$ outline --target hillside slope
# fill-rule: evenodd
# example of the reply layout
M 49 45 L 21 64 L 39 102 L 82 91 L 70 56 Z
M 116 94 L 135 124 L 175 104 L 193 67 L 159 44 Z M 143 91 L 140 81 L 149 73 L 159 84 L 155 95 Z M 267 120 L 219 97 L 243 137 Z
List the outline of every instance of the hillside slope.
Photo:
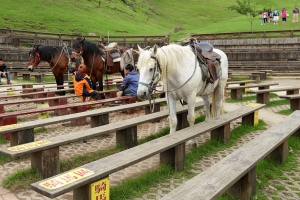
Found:
M 0 10 L 1 14 L 0 21 L 0 28 L 4 28 L 44 32 L 67 33 L 77 33 L 85 35 L 92 33 L 99 35 L 155 35 L 168 34 L 175 27 L 181 27 L 183 30 L 173 36 L 177 38 L 186 36 L 192 33 L 212 33 L 221 32 L 250 31 L 250 26 L 246 17 L 228 9 L 229 6 L 237 4 L 235 0 L 219 1 L 221 0 L 211 0 L 208 2 L 203 0 L 119 0 L 35 0 L 2 0 Z M 259 8 L 267 7 L 272 9 L 285 7 L 290 14 L 296 0 L 291 1 L 267 0 L 257 6 Z M 295 29 L 299 29 L 299 25 L 290 23 L 282 24 L 276 27 L 264 26 L 260 26 L 258 18 L 254 23 L 254 30 Z

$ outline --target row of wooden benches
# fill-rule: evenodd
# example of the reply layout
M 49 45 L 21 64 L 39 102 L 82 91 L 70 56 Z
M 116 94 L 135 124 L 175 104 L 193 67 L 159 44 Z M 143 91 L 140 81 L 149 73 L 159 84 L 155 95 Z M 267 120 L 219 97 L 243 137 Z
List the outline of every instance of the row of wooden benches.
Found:
M 90 189 L 92 184 L 102 179 L 107 178 L 111 174 L 159 153 L 161 164 L 170 164 L 175 170 L 180 171 L 184 169 L 185 155 L 185 142 L 206 132 L 211 131 L 211 138 L 215 138 L 224 141 L 224 138 L 230 138 L 229 133 L 230 122 L 242 117 L 242 124 L 254 124 L 254 112 L 264 107 L 266 105 L 257 105 L 253 107 L 243 107 L 225 114 L 217 118 L 181 130 L 173 134 L 165 136 L 107 157 L 79 167 L 69 171 L 32 184 L 30 188 L 50 198 L 54 198 L 68 192 L 73 191 L 73 199 L 85 200 L 90 199 L 91 195 Z M 294 134 L 299 136 L 300 118 L 300 111 L 296 111 L 279 124 L 266 131 L 259 136 L 217 163 L 210 168 L 166 195 L 161 199 L 215 199 L 223 193 L 227 192 L 235 197 L 239 199 L 249 199 L 254 197 L 256 189 L 256 165 L 263 159 L 268 156 L 272 157 L 281 162 L 285 160 L 288 154 L 288 146 L 287 139 Z M 44 144 L 48 146 L 51 144 Z

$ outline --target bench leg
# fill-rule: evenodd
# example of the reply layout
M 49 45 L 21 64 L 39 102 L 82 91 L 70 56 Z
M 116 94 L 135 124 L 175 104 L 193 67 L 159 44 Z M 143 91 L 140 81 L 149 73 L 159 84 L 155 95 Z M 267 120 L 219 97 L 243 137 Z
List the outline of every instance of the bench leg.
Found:
M 282 163 L 285 161 L 288 155 L 288 140 L 286 140 L 281 144 L 268 155 L 267 158 L 271 158 L 276 160 L 277 162 Z
M 227 194 L 234 197 L 238 199 L 248 200 L 252 199 L 255 195 L 256 191 L 256 167 L 254 167 L 246 174 L 239 180 L 226 191 Z
M 4 113 L 4 105 L 0 105 L 0 113 Z
M 182 113 L 176 114 L 177 116 L 177 122 L 178 120 L 177 125 L 177 129 L 179 130 L 189 127 L 189 123 L 187 119 L 188 111 Z
M 37 167 L 37 168 L 43 179 L 48 178 L 52 176 L 56 175 L 60 173 L 60 169 L 59 152 L 59 147 L 55 147 L 55 148 L 45 150 L 37 152 L 31 154 L 31 167 Z
M 298 137 L 300 137 L 300 129 L 298 129 L 298 130 L 294 132 L 293 136 Z
M 155 102 L 153 112 L 159 112 L 160 110 L 160 104 L 156 103 Z M 150 105 L 146 105 L 148 106 L 145 106 L 145 116 L 147 114 L 151 114 L 151 110 Z
M 270 100 L 269 95 L 269 93 L 262 93 L 260 94 L 256 94 L 256 102 L 259 103 L 264 104 L 268 104 Z
M 290 109 L 293 110 L 300 110 L 300 99 L 290 99 Z
M 255 126 L 255 117 L 256 117 L 258 116 L 254 116 L 258 114 L 254 112 L 252 113 L 251 113 L 243 117 L 242 118 L 242 125 L 244 125 L 248 124 L 248 125 L 250 124 L 251 126 Z
M 226 124 L 225 125 L 211 131 L 211 139 L 216 139 L 225 143 L 228 143 L 230 140 L 230 123 Z
M 241 89 L 231 89 L 231 98 L 237 100 L 242 100 L 242 94 L 243 90 Z
M 92 116 L 91 119 L 91 128 L 92 128 L 104 125 L 109 124 L 109 114 L 107 114 L 109 113 L 97 116 Z
M 12 132 L 10 135 L 10 146 L 14 146 L 27 143 L 34 142 L 34 129 L 32 128 L 28 129 L 22 131 Z
M 6 117 L 0 118 L 0 126 L 10 125 L 13 124 L 17 124 L 17 116 L 9 116 L 11 117 Z M 4 139 L 6 140 L 10 140 L 10 133 L 5 133 L 7 134 L 3 134 Z
M 125 104 L 127 104 L 136 103 L 136 99 L 134 96 L 133 98 L 127 99 L 125 100 Z M 129 114 L 133 114 L 135 112 L 135 108 L 131 108 L 133 109 L 125 110 L 124 112 Z
M 48 102 L 49 106 L 51 106 L 64 105 L 68 104 L 67 98 L 60 98 L 62 99 L 48 100 Z
M 292 90 L 286 91 L 286 95 L 299 94 L 299 89 L 295 90 Z
M 87 111 L 87 106 L 79 106 L 75 108 L 71 108 L 71 113 L 76 113 L 83 112 Z M 72 119 L 72 124 L 74 124 L 78 126 L 80 126 L 86 124 L 86 118 L 84 117 L 85 118 L 81 118 L 73 120 Z
M 121 145 L 127 148 L 127 149 L 131 148 L 135 146 L 137 146 L 137 126 L 136 126 L 125 129 L 116 131 L 116 143 L 117 145 Z
M 170 165 L 177 171 L 181 171 L 184 169 L 185 159 L 185 143 L 181 144 L 180 144 L 177 146 L 167 150 L 164 152 L 160 153 L 160 163 L 162 164 L 166 164 Z

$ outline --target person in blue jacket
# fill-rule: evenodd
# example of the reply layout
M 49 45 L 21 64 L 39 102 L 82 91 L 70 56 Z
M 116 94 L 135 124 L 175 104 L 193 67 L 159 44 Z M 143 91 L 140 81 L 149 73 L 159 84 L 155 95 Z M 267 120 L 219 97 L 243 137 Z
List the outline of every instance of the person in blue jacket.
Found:
M 139 74 L 135 71 L 133 66 L 130 64 L 129 64 L 125 66 L 125 75 L 126 75 L 123 80 L 123 84 L 124 85 L 120 86 L 119 91 L 117 94 L 117 97 L 126 96 L 137 96 L 137 92 L 139 79 L 140 78 Z

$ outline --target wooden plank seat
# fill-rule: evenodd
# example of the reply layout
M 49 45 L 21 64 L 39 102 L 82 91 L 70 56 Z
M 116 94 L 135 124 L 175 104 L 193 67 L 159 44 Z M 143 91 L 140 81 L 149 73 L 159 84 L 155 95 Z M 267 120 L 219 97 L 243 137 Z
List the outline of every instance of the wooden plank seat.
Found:
M 270 101 L 270 92 L 275 92 L 286 91 L 286 95 L 299 94 L 299 91 L 300 87 L 284 87 L 280 88 L 266 89 L 254 91 L 252 92 L 256 93 L 256 101 L 257 103 L 261 103 L 268 104 Z
M 226 84 L 226 86 L 234 84 L 240 84 L 238 85 L 243 86 L 248 83 L 254 83 L 258 81 L 252 80 L 243 80 L 241 81 L 228 81 Z
M 136 102 L 136 97 L 132 96 L 125 96 L 121 97 L 113 98 L 102 100 L 92 101 L 90 102 L 76 103 L 60 105 L 50 107 L 42 108 L 31 109 L 25 110 L 21 110 L 13 112 L 0 113 L 0 124 L 1 126 L 13 124 L 17 124 L 17 117 L 24 115 L 31 114 L 35 114 L 52 111 L 57 115 L 63 115 L 68 114 L 68 110 L 69 108 L 71 113 L 83 112 L 87 110 L 87 106 L 91 106 L 93 105 L 109 103 L 109 102 L 122 101 L 124 105 L 125 104 L 132 103 Z M 5 139 L 9 140 L 9 135 L 4 135 Z
M 6 93 L 10 90 L 14 91 L 15 92 L 20 92 L 25 94 L 26 93 L 35 92 L 44 91 L 48 89 L 48 92 L 50 88 L 56 88 L 59 86 L 54 85 L 56 86 L 51 86 L 35 87 L 36 88 L 31 87 L 19 89 L 17 89 L 13 87 L 7 88 L 7 90 L 0 91 L 0 93 Z M 65 87 L 72 87 L 75 85 L 71 84 L 69 85 L 62 85 Z
M 112 132 L 116 132 L 116 141 L 117 145 L 122 145 L 127 148 L 131 148 L 137 145 L 137 125 L 138 125 L 167 117 L 169 115 L 169 111 L 167 110 L 165 111 L 157 112 L 150 114 L 117 122 L 109 124 L 103 125 L 102 124 L 101 128 L 97 127 L 91 128 L 91 129 L 74 132 L 64 135 L 46 139 L 39 141 L 15 146 L 3 149 L 0 150 L 1 154 L 9 156 L 13 158 L 29 154 L 31 155 L 31 167 L 38 167 L 40 172 L 44 178 L 49 177 L 55 175 L 59 173 L 59 148 L 60 146 L 98 136 L 107 134 Z M 188 110 L 188 106 L 180 106 L 177 111 L 177 115 L 182 116 L 183 120 L 179 121 L 178 126 L 179 130 L 188 126 L 186 117 Z M 204 106 L 203 102 L 196 102 L 196 109 Z
M 68 103 L 67 99 L 77 97 L 82 98 L 82 96 L 79 96 L 75 94 L 69 94 L 71 95 L 60 96 L 56 96 L 43 98 L 39 98 L 24 100 L 12 101 L 8 101 L 0 102 L 0 113 L 4 113 L 5 112 L 4 110 L 5 106 L 7 106 L 15 104 L 35 103 L 41 103 L 48 102 L 49 106 L 54 106 L 68 104 Z M 117 96 L 117 94 L 118 90 L 107 90 L 103 91 L 99 91 L 99 94 L 103 94 L 107 97 L 105 98 L 113 98 Z
M 226 193 L 237 199 L 241 199 L 246 200 L 255 199 L 256 193 L 256 180 L 261 178 L 256 176 L 256 165 L 265 158 L 272 158 L 281 163 L 286 160 L 289 151 L 288 146 L 288 138 L 293 135 L 299 137 L 300 117 L 300 111 L 296 111 L 275 126 L 272 127 L 246 144 L 241 147 L 215 164 L 198 175 L 187 181 L 164 196 L 161 200 L 186 199 L 217 199 L 221 194 Z
M 300 110 L 300 94 L 294 94 L 290 95 L 280 95 L 279 98 L 283 98 L 291 100 L 290 101 L 290 109 L 293 110 Z
M 242 100 L 242 98 L 243 90 L 247 88 L 253 88 L 258 87 L 259 90 L 268 89 L 269 89 L 269 87 L 274 85 L 278 85 L 280 83 L 263 83 L 259 84 L 255 84 L 242 86 L 235 86 L 227 87 L 225 88 L 231 90 L 231 98 L 234 99 L 238 100 Z
M 0 129 L 0 134 L 10 134 L 10 146 L 13 146 L 26 143 L 33 142 L 34 140 L 34 128 L 55 124 L 70 121 L 78 126 L 86 124 L 86 118 L 91 117 L 90 127 L 93 128 L 99 126 L 104 125 L 109 123 L 109 114 L 113 112 L 117 112 L 135 109 L 144 108 L 145 110 L 145 114 L 151 114 L 150 106 L 148 101 L 144 101 L 140 102 L 113 107 L 97 109 L 91 110 L 84 112 L 75 113 L 61 116 L 57 116 L 52 118 L 43 119 L 20 123 L 22 124 L 16 124 L 1 126 Z M 166 102 L 166 98 L 160 98 L 155 100 L 154 108 L 153 112 L 160 112 L 160 103 Z
M 32 92 L 23 94 L 12 95 L 8 96 L 0 96 L 0 99 L 15 98 L 19 98 L 23 97 L 30 98 L 40 98 L 51 97 L 55 96 L 55 94 L 56 92 L 69 91 L 71 92 L 74 91 L 74 88 L 68 88 L 66 89 L 52 90 L 36 92 Z
M 176 133 L 170 134 L 137 146 L 96 161 L 87 164 L 53 177 L 31 184 L 31 188 L 35 191 L 47 197 L 54 198 L 73 190 L 73 199 L 77 199 L 86 200 L 90 198 L 90 190 L 88 189 L 92 183 L 107 177 L 111 174 L 148 158 L 158 154 L 160 155 L 160 164 L 170 164 L 175 170 L 180 171 L 184 169 L 185 155 L 185 142 L 200 135 L 211 131 L 211 137 L 220 139 L 229 136 L 230 132 L 230 122 L 231 122 L 242 117 L 242 123 L 253 124 L 254 112 L 265 106 L 266 105 L 259 105 L 255 107 L 249 107 L 245 106 L 220 116 L 220 117 L 212 119 L 178 131 Z M 72 172 L 76 171 L 81 170 L 85 171 L 89 174 L 84 178 L 73 180 L 71 182 L 54 187 L 53 180 L 62 181 L 62 177 L 68 176 Z M 3 153 L 7 153 L 6 149 Z

